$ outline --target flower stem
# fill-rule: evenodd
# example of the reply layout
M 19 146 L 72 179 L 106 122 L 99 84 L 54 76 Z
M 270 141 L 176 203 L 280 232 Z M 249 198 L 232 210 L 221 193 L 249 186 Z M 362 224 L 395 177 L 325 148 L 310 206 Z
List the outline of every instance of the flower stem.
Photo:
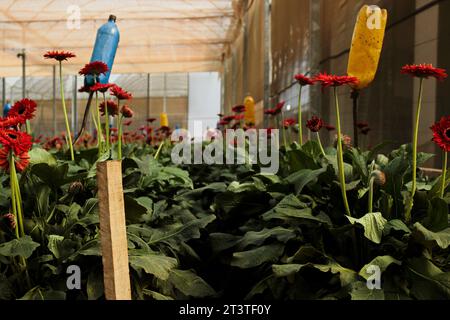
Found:
M 345 208 L 346 214 L 351 217 L 351 213 L 348 202 L 347 198 L 346 189 L 346 185 L 344 167 L 343 153 L 342 138 L 341 126 L 340 115 L 339 103 L 338 98 L 337 87 L 334 88 L 335 104 L 336 109 L 337 129 L 337 133 L 338 137 L 337 142 L 338 149 L 337 156 L 338 167 L 342 196 Z
M 97 133 L 98 137 L 98 150 L 99 158 L 102 153 L 103 155 L 103 139 L 102 126 L 100 113 L 98 99 L 98 94 L 96 91 L 96 111 L 97 115 L 98 131 Z
M 374 185 L 375 178 L 373 175 L 370 179 L 369 186 L 369 191 L 368 208 L 368 213 L 373 213 L 373 203 Z
M 14 217 L 15 221 L 16 219 L 15 226 L 15 232 L 16 238 L 20 238 L 19 231 L 19 227 L 17 209 L 16 199 L 15 192 L 15 182 L 12 174 L 10 171 L 10 179 L 11 197 L 12 209 Z M 14 164 L 14 159 L 11 151 L 10 159 L 9 161 L 10 169 Z
M 281 120 L 281 128 L 283 136 L 283 142 L 286 150 L 287 152 L 287 145 L 286 128 L 284 126 L 284 114 L 282 110 L 280 114 Z
M 418 138 L 420 121 L 421 107 L 422 106 L 423 90 L 424 79 L 422 77 L 420 80 L 419 94 L 415 124 L 413 142 L 413 157 L 412 178 L 411 197 L 406 209 L 405 215 L 405 219 L 408 224 L 411 220 L 411 213 L 414 203 L 414 197 L 416 192 L 417 184 L 417 165 L 418 143 Z
M 302 96 L 302 90 L 303 86 L 301 85 L 300 85 L 298 101 L 298 119 L 299 137 L 299 142 L 300 146 L 303 146 L 303 136 L 302 119 L 302 106 L 301 102 Z
M 105 93 L 103 93 L 103 98 L 105 106 L 105 114 L 106 124 L 105 128 L 106 140 L 106 150 L 109 151 L 111 147 L 110 144 L 110 122 L 108 110 L 107 106 L 106 97 Z
M 12 150 L 10 156 L 10 169 L 11 191 L 12 192 L 11 196 L 13 204 L 13 210 L 15 206 L 18 229 L 18 233 L 21 237 L 25 235 L 24 230 L 23 219 L 21 205 L 20 187 L 19 187 L 16 169 L 15 166 L 15 162 Z
M 121 160 L 122 160 L 122 145 L 123 127 L 122 123 L 123 119 L 123 116 L 119 116 L 118 123 L 118 159 Z
M 156 160 L 158 159 L 161 152 L 163 146 L 165 142 L 165 140 L 163 140 L 160 144 L 156 153 L 154 157 L 155 161 Z
M 60 60 L 59 64 L 60 78 L 60 86 L 61 98 L 64 115 L 65 120 L 66 132 L 67 137 L 71 156 L 71 160 L 73 161 L 75 160 L 73 147 L 72 142 L 72 138 L 69 123 L 66 105 L 65 102 L 62 71 L 62 63 Z
M 321 140 L 319 132 L 316 132 L 317 139 L 321 152 L 324 155 L 322 156 L 326 156 L 323 146 L 321 142 Z
M 446 186 L 447 167 L 448 165 L 448 153 L 444 151 L 443 169 L 442 180 L 441 190 L 440 194 L 441 198 L 444 198 Z

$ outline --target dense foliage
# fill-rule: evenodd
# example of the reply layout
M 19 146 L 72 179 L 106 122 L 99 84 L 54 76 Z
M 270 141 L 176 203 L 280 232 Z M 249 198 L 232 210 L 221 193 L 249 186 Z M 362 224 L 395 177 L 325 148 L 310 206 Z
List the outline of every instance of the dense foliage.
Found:
M 345 176 L 352 217 L 345 216 L 338 179 L 335 148 L 327 148 L 325 157 L 316 141 L 309 141 L 301 148 L 295 143 L 281 150 L 280 172 L 276 175 L 261 174 L 258 165 L 222 166 L 198 165 L 174 166 L 170 158 L 171 145 L 166 144 L 157 161 L 152 157 L 156 151 L 153 147 L 130 144 L 124 145 L 123 178 L 133 299 L 241 298 L 255 299 L 450 299 L 450 266 L 449 255 L 450 233 L 448 222 L 450 192 L 443 199 L 439 195 L 441 180 L 419 175 L 411 223 L 405 224 L 404 209 L 411 181 L 412 146 L 406 144 L 386 155 L 379 153 L 387 147 L 383 144 L 366 152 L 353 147 L 345 150 Z M 35 147 L 30 152 L 30 166 L 19 175 L 25 219 L 25 236 L 17 239 L 6 216 L 1 220 L 0 241 L 0 299 L 103 299 L 102 268 L 96 193 L 96 161 L 108 160 L 105 156 L 98 160 L 96 148 L 78 151 L 73 162 L 57 160 L 67 158 L 63 151 L 48 151 Z M 68 265 L 78 265 L 82 272 L 82 290 L 67 290 Z M 382 272 L 382 290 L 369 290 L 365 281 L 372 275 L 366 271 L 370 265 L 378 265 Z M 0 211 L 8 213 L 10 205 L 9 175 L 1 175 Z M 375 171 L 385 173 L 374 182 L 373 211 L 368 208 L 369 188 Z M 418 156 L 419 165 L 433 156 L 423 153 Z M 25 267 L 19 259 L 26 259 Z

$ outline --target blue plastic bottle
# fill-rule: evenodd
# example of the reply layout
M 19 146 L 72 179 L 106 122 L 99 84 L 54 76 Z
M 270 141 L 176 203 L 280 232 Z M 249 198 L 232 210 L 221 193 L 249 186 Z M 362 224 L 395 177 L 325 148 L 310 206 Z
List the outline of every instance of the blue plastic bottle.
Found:
M 90 62 L 101 61 L 108 65 L 109 71 L 105 74 L 100 75 L 97 79 L 99 83 L 105 84 L 108 83 L 110 76 L 116 53 L 120 39 L 120 34 L 118 28 L 116 24 L 116 16 L 110 15 L 107 23 L 103 25 L 98 29 L 95 43 L 92 56 Z M 94 76 L 85 76 L 85 86 L 92 86 L 94 83 Z
M 11 103 L 8 101 L 7 101 L 4 106 L 3 109 L 3 116 L 6 117 L 8 116 L 8 114 L 12 107 Z

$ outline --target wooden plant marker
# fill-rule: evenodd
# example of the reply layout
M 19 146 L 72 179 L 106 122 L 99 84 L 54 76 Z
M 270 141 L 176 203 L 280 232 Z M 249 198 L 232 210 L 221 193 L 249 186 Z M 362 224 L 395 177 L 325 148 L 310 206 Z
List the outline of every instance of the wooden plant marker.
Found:
M 104 276 L 105 296 L 107 300 L 131 300 L 131 292 L 129 268 L 127 236 L 126 231 L 125 213 L 123 191 L 121 161 L 108 161 L 97 164 L 97 175 L 99 206 L 100 228 L 101 246 Z

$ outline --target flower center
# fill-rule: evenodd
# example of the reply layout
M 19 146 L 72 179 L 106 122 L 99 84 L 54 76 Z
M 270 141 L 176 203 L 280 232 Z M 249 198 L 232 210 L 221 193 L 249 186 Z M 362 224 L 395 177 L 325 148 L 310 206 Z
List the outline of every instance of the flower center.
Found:
M 450 139 L 450 128 L 447 128 L 444 133 L 444 135 L 449 141 Z

